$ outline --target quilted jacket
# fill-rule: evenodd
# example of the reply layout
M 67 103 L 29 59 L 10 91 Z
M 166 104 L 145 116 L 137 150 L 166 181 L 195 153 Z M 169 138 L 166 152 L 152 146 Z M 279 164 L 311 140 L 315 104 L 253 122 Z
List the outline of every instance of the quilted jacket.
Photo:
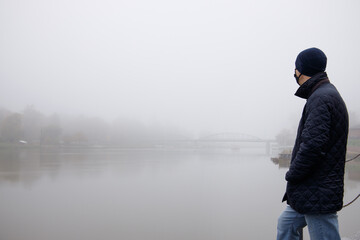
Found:
M 290 167 L 285 177 L 287 181 L 286 191 L 283 201 L 287 200 L 288 204 L 299 213 L 308 214 L 313 214 L 332 213 L 340 210 L 343 206 L 344 176 L 345 158 L 348 133 L 348 115 L 345 103 L 335 87 L 329 81 L 325 72 L 317 74 L 301 85 L 295 94 L 296 96 L 307 99 L 299 125 L 296 140 L 294 145 Z

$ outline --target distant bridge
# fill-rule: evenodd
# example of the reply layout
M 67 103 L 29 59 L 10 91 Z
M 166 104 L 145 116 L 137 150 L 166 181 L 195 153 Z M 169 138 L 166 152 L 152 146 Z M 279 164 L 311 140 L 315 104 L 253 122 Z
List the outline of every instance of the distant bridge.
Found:
M 250 135 L 239 133 L 216 133 L 218 134 L 214 134 L 199 138 L 199 139 L 196 140 L 199 142 L 261 142 L 274 141 L 272 140 L 266 140 Z
M 194 147 L 202 147 L 207 144 L 209 144 L 214 147 L 218 147 L 225 144 L 226 145 L 221 147 L 225 148 L 243 148 L 241 147 L 247 148 L 244 146 L 239 147 L 239 143 L 264 143 L 266 147 L 266 154 L 269 154 L 271 149 L 271 143 L 275 143 L 276 141 L 272 139 L 262 139 L 258 137 L 246 134 L 238 133 L 225 132 L 223 133 L 218 133 L 205 136 L 201 137 L 197 139 L 185 139 L 171 140 L 171 142 L 179 142 L 186 143 Z M 235 144 L 232 147 L 231 144 Z

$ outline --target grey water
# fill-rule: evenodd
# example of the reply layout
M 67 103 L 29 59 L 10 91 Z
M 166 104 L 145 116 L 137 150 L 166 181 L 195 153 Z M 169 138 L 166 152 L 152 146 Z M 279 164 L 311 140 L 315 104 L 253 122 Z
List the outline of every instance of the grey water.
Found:
M 268 155 L 259 150 L 246 151 L 218 150 L 220 151 L 164 150 L 141 149 L 136 150 L 106 149 L 0 149 L 0 240 L 112 240 L 116 239 L 133 240 L 165 240 L 275 239 L 277 218 L 286 205 L 281 200 L 286 184 L 283 176 L 287 170 L 286 165 L 274 164 Z M 359 232 L 360 228 L 359 220 L 360 200 L 339 212 L 340 231 L 343 237 L 350 237 Z M 353 162 L 346 170 L 344 203 L 349 202 L 360 192 L 360 162 Z

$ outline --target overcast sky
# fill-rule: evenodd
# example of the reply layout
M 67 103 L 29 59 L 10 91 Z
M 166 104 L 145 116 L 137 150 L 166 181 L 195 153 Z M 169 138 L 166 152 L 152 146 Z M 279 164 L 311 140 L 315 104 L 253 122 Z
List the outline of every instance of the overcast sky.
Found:
M 225 132 L 238 132 L 263 137 L 273 137 L 283 128 L 291 128 L 298 123 L 305 100 L 295 97 L 294 93 L 298 87 L 293 77 L 295 58 L 300 51 L 310 47 L 317 47 L 323 50 L 328 58 L 328 75 L 342 95 L 350 112 L 360 113 L 359 91 L 360 87 L 359 57 L 360 53 L 360 0 L 327 1 L 251 0 L 246 1 L 212 0 L 48 0 L 0 0 L 0 106 L 19 112 L 27 105 L 34 105 L 36 109 L 47 114 L 55 113 L 75 115 L 98 116 L 110 121 L 118 117 L 138 120 L 147 123 L 160 123 L 178 126 L 192 131 Z

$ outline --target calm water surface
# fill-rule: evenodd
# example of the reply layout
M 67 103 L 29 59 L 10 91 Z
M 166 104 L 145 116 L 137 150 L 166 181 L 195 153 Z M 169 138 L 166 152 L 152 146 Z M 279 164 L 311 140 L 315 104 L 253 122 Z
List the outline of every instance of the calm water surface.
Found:
M 0 240 L 116 240 L 190 240 L 275 239 L 277 218 L 286 205 L 281 200 L 286 184 L 283 177 L 288 168 L 273 164 L 269 157 L 262 154 L 226 151 L 218 152 L 144 150 L 135 151 L 110 149 L 74 150 L 2 150 L 0 152 Z M 339 213 L 341 235 L 350 237 L 360 231 L 360 199 Z M 352 200 L 360 191 L 360 162 L 354 162 L 347 168 L 345 202 Z

